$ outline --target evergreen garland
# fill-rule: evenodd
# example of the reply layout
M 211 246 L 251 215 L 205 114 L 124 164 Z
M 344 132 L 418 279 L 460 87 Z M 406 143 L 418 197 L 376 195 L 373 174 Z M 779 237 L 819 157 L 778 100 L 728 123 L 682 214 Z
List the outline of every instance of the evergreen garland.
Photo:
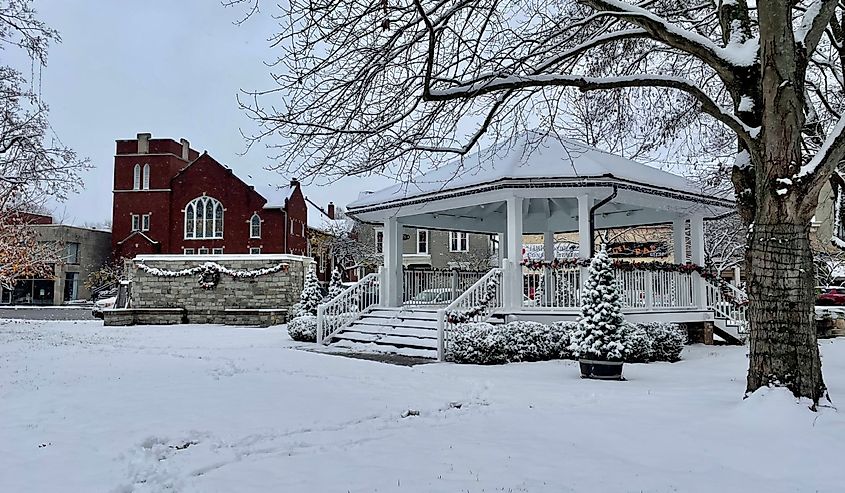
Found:
M 479 304 L 466 310 L 459 310 L 451 311 L 446 314 L 447 321 L 452 324 L 464 323 L 468 322 L 473 318 L 486 312 L 490 304 L 497 296 L 499 281 L 498 277 L 492 276 L 487 282 L 485 289 L 485 293 L 484 297 Z

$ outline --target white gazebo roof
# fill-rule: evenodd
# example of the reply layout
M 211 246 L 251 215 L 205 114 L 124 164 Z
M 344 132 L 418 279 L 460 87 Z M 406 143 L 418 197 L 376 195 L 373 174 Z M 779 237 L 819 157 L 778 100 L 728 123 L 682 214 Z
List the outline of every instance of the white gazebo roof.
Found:
M 732 200 L 713 196 L 686 178 L 570 140 L 528 132 L 513 141 L 484 149 L 461 160 L 457 160 L 415 178 L 408 183 L 397 184 L 376 192 L 365 193 L 347 207 L 350 215 L 366 222 L 377 223 L 398 217 L 407 226 L 492 233 L 506 229 L 505 203 L 510 197 L 523 200 L 523 233 L 578 231 L 579 225 L 578 197 L 589 197 L 589 204 L 596 204 L 594 227 L 599 229 L 665 223 L 691 216 L 714 217 L 736 210 Z
M 534 132 L 524 134 L 512 144 L 492 146 L 414 178 L 411 183 L 400 183 L 372 193 L 366 193 L 347 206 L 352 210 L 466 189 L 476 186 L 509 180 L 551 180 L 588 181 L 601 178 L 613 178 L 624 181 L 696 195 L 704 195 L 700 187 L 683 177 L 616 155 L 605 152 L 570 139 L 560 139 L 551 135 L 541 139 Z

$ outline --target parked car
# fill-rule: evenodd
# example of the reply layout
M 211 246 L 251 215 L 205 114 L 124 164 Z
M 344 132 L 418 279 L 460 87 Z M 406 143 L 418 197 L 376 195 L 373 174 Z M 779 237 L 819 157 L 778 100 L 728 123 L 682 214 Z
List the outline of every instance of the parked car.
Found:
M 420 292 L 409 301 L 410 304 L 449 304 L 452 300 L 452 292 L 451 288 L 436 288 L 434 289 L 428 289 Z
M 816 305 L 825 306 L 845 306 L 845 287 L 837 286 L 822 286 L 816 288 L 817 292 Z
M 96 318 L 102 319 L 104 318 L 103 311 L 105 309 L 113 308 L 117 299 L 116 295 L 108 298 L 104 298 L 95 302 L 94 306 L 92 309 L 92 316 Z

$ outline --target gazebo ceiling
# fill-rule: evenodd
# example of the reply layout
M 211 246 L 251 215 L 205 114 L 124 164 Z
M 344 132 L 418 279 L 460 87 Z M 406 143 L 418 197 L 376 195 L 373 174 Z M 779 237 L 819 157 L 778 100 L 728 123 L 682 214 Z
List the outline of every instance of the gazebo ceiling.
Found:
M 596 227 L 601 228 L 666 222 L 692 212 L 710 216 L 723 214 L 735 209 L 732 201 L 706 195 L 693 183 L 683 177 L 670 173 L 566 139 L 551 136 L 540 139 L 536 133 L 526 133 L 512 145 L 491 147 L 418 177 L 408 184 L 399 184 L 362 196 L 348 206 L 349 213 L 365 221 L 378 222 L 396 215 L 406 224 L 434 228 L 492 232 L 503 231 L 506 218 L 504 200 L 515 195 L 525 199 L 523 210 L 525 232 L 573 231 L 578 229 L 577 195 L 589 194 L 598 202 L 616 192 L 616 197 L 596 211 Z

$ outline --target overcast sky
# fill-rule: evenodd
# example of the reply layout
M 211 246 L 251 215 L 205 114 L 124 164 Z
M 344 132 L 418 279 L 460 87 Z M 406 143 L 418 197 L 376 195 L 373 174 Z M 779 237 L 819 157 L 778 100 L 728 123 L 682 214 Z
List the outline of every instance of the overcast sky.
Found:
M 55 216 L 73 224 L 102 222 L 111 219 L 114 140 L 132 138 L 139 132 L 151 132 L 155 137 L 187 138 L 200 153 L 204 150 L 244 178 L 252 174 L 254 183 L 286 183 L 289 178 L 262 170 L 269 162 L 264 148 L 255 148 L 244 156 L 245 144 L 238 129 L 254 129 L 249 119 L 237 108 L 236 95 L 240 89 L 268 89 L 273 83 L 263 62 L 273 57 L 266 40 L 275 28 L 266 14 L 239 27 L 232 23 L 242 11 L 224 7 L 216 0 L 103 0 L 75 2 L 64 0 L 35 0 L 42 19 L 61 32 L 63 42 L 51 48 L 47 67 L 42 72 L 42 95 L 51 108 L 51 126 L 64 143 L 91 159 L 95 168 L 84 175 L 85 190 L 56 207 Z M 304 186 L 306 195 L 321 204 L 332 200 L 341 206 L 355 199 L 361 190 L 379 189 L 389 184 L 384 178 L 349 178 L 328 185 L 315 183 Z

